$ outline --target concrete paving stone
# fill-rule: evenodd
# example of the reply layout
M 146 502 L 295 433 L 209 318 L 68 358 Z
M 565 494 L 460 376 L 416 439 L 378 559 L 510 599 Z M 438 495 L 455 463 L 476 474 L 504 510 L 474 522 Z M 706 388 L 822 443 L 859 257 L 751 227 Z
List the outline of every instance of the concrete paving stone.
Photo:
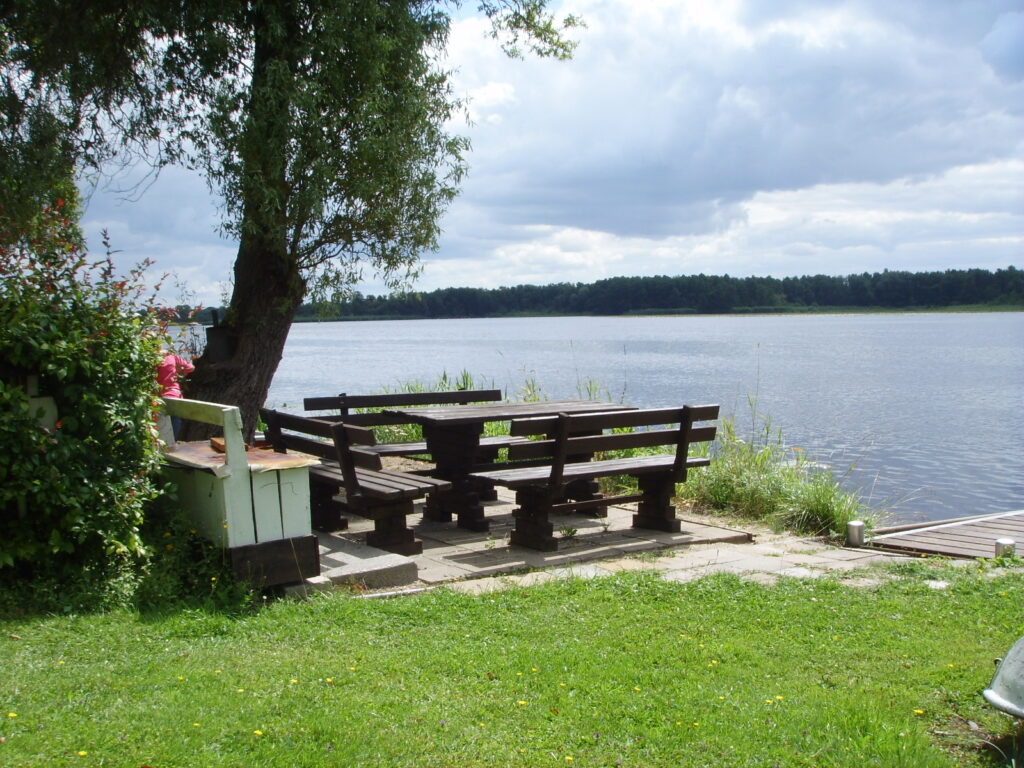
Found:
M 872 588 L 880 586 L 883 582 L 879 579 L 866 577 L 851 577 L 842 579 L 842 584 L 846 586 L 850 586 L 858 588 Z
M 623 571 L 654 570 L 658 568 L 652 561 L 635 558 L 627 557 L 602 561 L 596 566 L 611 573 Z
M 786 562 L 801 565 L 811 565 L 826 564 L 834 561 L 820 555 L 808 554 L 800 552 L 789 552 L 782 557 Z
M 833 560 L 859 560 L 873 556 L 877 553 L 867 549 L 847 549 L 830 547 L 821 550 L 818 555 L 825 558 Z
M 507 583 L 503 579 L 495 577 L 486 577 L 488 578 L 472 579 L 453 582 L 445 586 L 455 591 L 463 593 L 476 595 L 487 594 L 507 588 Z
M 731 562 L 745 557 L 742 550 L 729 547 L 716 547 L 688 550 L 684 550 L 677 554 L 672 554 L 658 558 L 654 561 L 657 566 L 672 570 L 683 568 L 688 568 L 723 562 Z
M 607 577 L 609 572 L 595 564 L 589 563 L 574 564 L 553 569 L 549 572 L 557 578 L 564 578 L 568 579 L 577 578 L 587 579 L 599 577 Z
M 779 571 L 789 567 L 786 562 L 778 558 L 771 558 L 760 556 L 753 556 L 751 557 L 745 557 L 725 563 L 720 564 L 721 569 L 737 573 L 743 573 L 756 571 L 770 573 Z
M 777 572 L 779 576 L 795 578 L 803 578 L 808 579 L 819 578 L 824 575 L 823 571 L 811 569 L 801 566 L 790 567 L 785 568 Z
M 504 581 L 510 584 L 521 587 L 533 586 L 545 583 L 553 580 L 557 578 L 552 571 L 534 571 L 525 574 L 515 575 L 504 577 Z
M 818 564 L 817 567 L 831 571 L 844 572 L 865 568 L 869 565 L 857 560 L 833 560 L 829 562 Z
M 777 574 L 761 572 L 750 572 L 740 575 L 743 580 L 754 582 L 766 586 L 773 586 L 777 584 L 779 578 Z
M 685 583 L 696 580 L 713 574 L 719 572 L 714 566 L 705 566 L 700 567 L 681 569 L 676 569 L 664 572 L 663 577 L 665 580 L 674 582 Z

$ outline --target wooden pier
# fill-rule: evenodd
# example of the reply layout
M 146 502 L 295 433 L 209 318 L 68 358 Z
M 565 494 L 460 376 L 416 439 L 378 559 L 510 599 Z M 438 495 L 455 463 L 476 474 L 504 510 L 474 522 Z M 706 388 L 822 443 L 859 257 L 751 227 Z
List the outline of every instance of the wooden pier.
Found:
M 1018 555 L 1024 555 L 1024 510 L 991 515 L 985 515 L 932 524 L 925 524 L 919 527 L 909 526 L 885 530 L 871 537 L 869 544 L 880 547 L 961 558 L 990 558 L 994 556 L 996 539 L 1010 538 L 1016 542 Z

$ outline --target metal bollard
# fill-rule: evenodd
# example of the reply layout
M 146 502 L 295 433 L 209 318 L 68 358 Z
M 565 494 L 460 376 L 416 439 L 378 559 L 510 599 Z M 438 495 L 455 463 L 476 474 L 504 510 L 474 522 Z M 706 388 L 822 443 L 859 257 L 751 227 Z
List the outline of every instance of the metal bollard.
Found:
M 865 542 L 865 525 L 863 521 L 850 521 L 847 526 L 846 541 L 847 546 L 856 548 L 863 547 Z
M 1015 541 L 1010 538 L 1000 538 L 995 541 L 995 557 L 1012 557 L 1015 553 Z

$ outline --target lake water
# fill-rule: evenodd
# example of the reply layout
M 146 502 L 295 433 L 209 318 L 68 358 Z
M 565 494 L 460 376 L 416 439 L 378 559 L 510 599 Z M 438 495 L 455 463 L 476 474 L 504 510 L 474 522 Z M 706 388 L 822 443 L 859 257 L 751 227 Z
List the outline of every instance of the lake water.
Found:
M 831 467 L 873 507 L 888 510 L 895 521 L 934 519 L 1024 509 L 1024 313 L 944 314 L 919 314 L 651 317 L 576 317 L 313 323 L 294 325 L 268 398 L 272 405 L 300 411 L 303 396 L 377 392 L 415 379 L 431 385 L 444 371 L 451 377 L 466 369 L 480 386 L 499 387 L 515 398 L 529 379 L 549 398 L 576 397 L 590 381 L 599 382 L 601 396 L 647 407 L 716 402 L 735 415 L 742 434 L 752 433 L 751 403 L 785 433 L 785 441 Z

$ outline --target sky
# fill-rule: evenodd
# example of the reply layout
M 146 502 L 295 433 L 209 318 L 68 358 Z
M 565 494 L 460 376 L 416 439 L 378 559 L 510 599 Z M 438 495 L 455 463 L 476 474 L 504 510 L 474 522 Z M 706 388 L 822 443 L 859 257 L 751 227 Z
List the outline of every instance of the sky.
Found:
M 465 12 L 453 24 L 447 53 L 456 93 L 469 98 L 469 118 L 450 127 L 473 141 L 462 193 L 443 218 L 439 251 L 424 254 L 416 290 L 593 281 L 611 276 L 707 274 L 777 276 L 1024 266 L 1024 0 L 566 0 L 550 4 L 556 12 L 582 15 L 588 27 L 573 34 L 579 43 L 573 60 L 508 59 L 488 36 L 486 20 Z M 123 264 L 153 258 L 153 274 L 171 272 L 163 293 L 171 299 L 217 306 L 228 291 L 236 244 L 218 235 L 219 212 L 201 177 L 173 167 L 128 196 L 126 177 L 102 183 L 90 196 L 83 225 L 93 248 L 105 229 Z M 367 295 L 385 292 L 371 271 L 356 288 Z

